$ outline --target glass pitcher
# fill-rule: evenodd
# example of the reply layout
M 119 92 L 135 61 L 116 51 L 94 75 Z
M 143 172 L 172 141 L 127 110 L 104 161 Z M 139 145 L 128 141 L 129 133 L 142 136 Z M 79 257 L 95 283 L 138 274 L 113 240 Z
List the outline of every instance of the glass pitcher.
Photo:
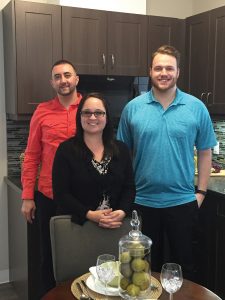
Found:
M 145 299 L 149 298 L 151 287 L 151 250 L 152 240 L 146 236 L 142 234 L 139 229 L 140 223 L 137 213 L 135 210 L 132 213 L 131 225 L 133 229 L 126 235 L 120 239 L 119 244 L 119 251 L 120 271 L 119 292 L 121 297 L 125 299 Z

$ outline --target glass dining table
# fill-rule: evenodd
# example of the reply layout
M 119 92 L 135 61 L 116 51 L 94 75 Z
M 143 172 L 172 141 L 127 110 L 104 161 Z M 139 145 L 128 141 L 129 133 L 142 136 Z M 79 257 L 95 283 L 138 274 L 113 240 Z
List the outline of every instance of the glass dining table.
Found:
M 174 294 L 174 300 L 222 300 L 222 298 L 221 298 L 211 291 L 204 287 L 198 284 L 188 280 L 184 279 L 183 284 L 180 290 Z M 59 284 L 54 288 L 47 293 L 42 299 L 43 300 L 60 300 L 64 299 L 67 300 L 71 300 L 78 299 L 71 291 L 71 287 L 73 280 L 67 282 Z M 161 300 L 168 300 L 169 298 L 169 294 L 165 291 L 163 289 L 162 293 L 159 298 Z M 153 272 L 152 275 L 155 278 L 159 280 L 160 274 L 158 273 Z M 119 299 L 119 297 L 115 297 L 112 296 L 108 297 L 110 300 Z

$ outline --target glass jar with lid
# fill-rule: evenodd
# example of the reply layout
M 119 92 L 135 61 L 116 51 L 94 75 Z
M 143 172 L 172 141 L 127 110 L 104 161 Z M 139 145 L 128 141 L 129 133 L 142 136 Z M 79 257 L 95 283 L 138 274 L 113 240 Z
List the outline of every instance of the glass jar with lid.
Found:
M 119 242 L 119 250 L 120 272 L 119 292 L 121 297 L 125 299 L 149 299 L 151 288 L 151 250 L 152 240 L 148 237 L 142 234 L 140 230 L 139 231 L 140 222 L 136 211 L 133 211 L 132 216 L 131 223 L 132 229 L 128 234 L 121 238 Z

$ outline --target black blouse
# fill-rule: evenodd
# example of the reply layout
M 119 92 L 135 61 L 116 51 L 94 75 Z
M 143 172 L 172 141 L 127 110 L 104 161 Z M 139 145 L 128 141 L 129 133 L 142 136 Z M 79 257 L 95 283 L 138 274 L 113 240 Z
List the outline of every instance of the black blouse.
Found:
M 135 186 L 131 160 L 128 148 L 122 141 L 115 141 L 119 150 L 119 155 L 112 158 L 109 164 L 107 174 L 101 176 L 91 163 L 92 157 L 91 153 L 86 159 L 81 159 L 74 150 L 74 141 L 75 137 L 74 137 L 60 144 L 58 148 L 54 159 L 52 176 L 53 182 L 53 196 L 57 203 L 57 210 L 58 214 L 68 214 L 72 215 L 72 221 L 79 224 L 83 224 L 86 220 L 86 213 L 90 210 L 96 210 L 103 195 L 105 193 L 109 196 L 110 206 L 113 210 L 122 209 L 127 215 L 131 211 L 135 196 Z

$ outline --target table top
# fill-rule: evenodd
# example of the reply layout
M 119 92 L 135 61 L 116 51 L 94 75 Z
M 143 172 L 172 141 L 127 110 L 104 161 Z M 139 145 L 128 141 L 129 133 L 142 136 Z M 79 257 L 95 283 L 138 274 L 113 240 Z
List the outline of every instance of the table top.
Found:
M 221 298 L 206 288 L 200 285 L 190 281 L 184 279 L 183 284 L 180 290 L 174 294 L 174 300 L 222 300 Z M 58 285 L 47 293 L 42 299 L 43 300 L 60 300 L 64 299 L 69 300 L 74 300 L 75 298 L 71 291 L 71 285 L 73 281 L 73 280 Z M 169 294 L 163 290 L 163 291 L 159 299 L 162 300 L 169 300 Z M 158 273 L 153 272 L 152 274 L 155 278 L 159 279 L 160 274 Z M 111 299 L 114 297 L 110 297 Z

